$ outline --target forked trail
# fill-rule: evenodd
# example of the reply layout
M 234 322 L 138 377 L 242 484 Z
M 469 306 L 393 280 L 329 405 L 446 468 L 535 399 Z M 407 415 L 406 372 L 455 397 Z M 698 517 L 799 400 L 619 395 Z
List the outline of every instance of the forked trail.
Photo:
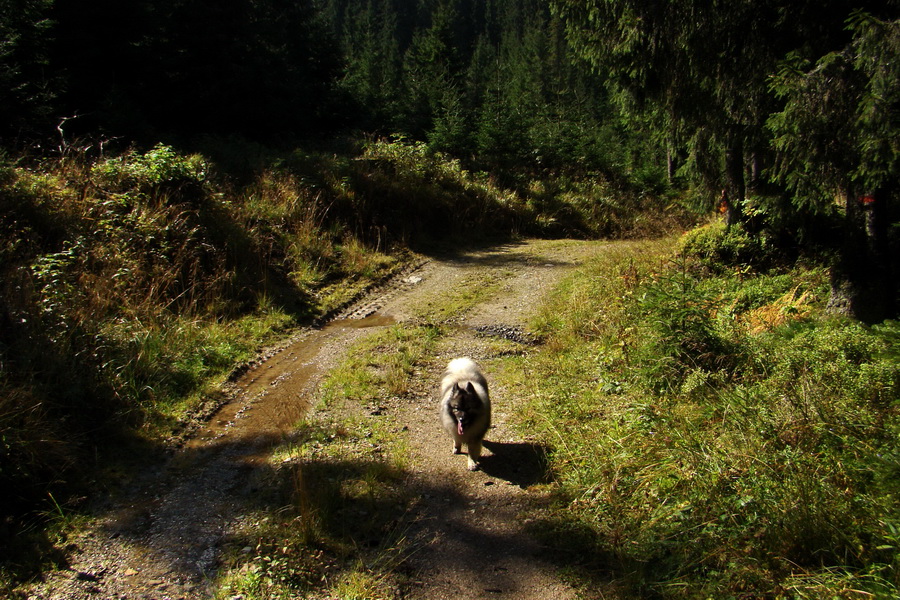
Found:
M 220 409 L 167 463 L 142 475 L 125 497 L 100 512 L 96 525 L 71 543 L 69 565 L 26 590 L 27 598 L 193 599 L 210 597 L 222 546 L 242 516 L 252 511 L 258 478 L 253 474 L 264 467 L 270 449 L 289 435 L 291 426 L 307 409 L 319 382 L 354 342 L 389 324 L 406 321 L 454 287 L 485 280 L 500 282 L 500 292 L 463 315 L 425 363 L 405 400 L 390 408 L 394 418 L 408 428 L 411 456 L 408 484 L 420 499 L 406 537 L 415 548 L 402 567 L 407 576 L 401 596 L 412 599 L 504 598 L 552 600 L 576 597 L 558 575 L 560 567 L 527 531 L 528 511 L 542 500 L 540 489 L 545 475 L 542 450 L 532 440 L 519 437 L 509 424 L 522 398 L 490 377 L 497 357 L 492 354 L 492 335 L 528 342 L 524 329 L 528 318 L 560 277 L 602 247 L 598 243 L 534 241 L 463 254 L 447 260 L 434 259 L 403 275 L 328 326 L 301 334 L 267 353 L 234 381 L 234 400 Z M 481 471 L 468 472 L 465 456 L 453 456 L 451 440 L 439 429 L 434 389 L 449 359 L 467 355 L 480 363 L 488 375 L 493 406 L 493 425 L 487 436 Z

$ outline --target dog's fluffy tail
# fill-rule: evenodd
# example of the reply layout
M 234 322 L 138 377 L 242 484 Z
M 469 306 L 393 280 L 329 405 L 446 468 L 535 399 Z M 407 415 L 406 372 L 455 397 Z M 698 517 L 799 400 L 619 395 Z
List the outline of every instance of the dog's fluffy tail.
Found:
M 451 360 L 448 364 L 443 378 L 442 393 L 445 393 L 448 388 L 454 383 L 466 381 L 470 381 L 482 386 L 485 391 L 487 391 L 487 382 L 478 364 L 470 358 L 463 357 Z

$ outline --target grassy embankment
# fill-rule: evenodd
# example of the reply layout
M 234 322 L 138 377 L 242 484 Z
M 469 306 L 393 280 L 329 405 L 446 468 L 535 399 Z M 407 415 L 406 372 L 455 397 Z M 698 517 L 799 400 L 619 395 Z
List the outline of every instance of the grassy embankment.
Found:
M 817 265 L 788 265 L 758 269 L 754 265 L 773 264 L 765 246 L 716 223 L 685 236 L 674 253 L 669 240 L 611 247 L 564 284 L 539 320 L 537 329 L 547 337 L 546 350 L 522 362 L 520 372 L 543 383 L 541 397 L 534 397 L 524 428 L 538 433 L 549 447 L 558 507 L 539 530 L 564 553 L 572 579 L 586 586 L 613 578 L 626 597 L 701 598 L 896 598 L 900 592 L 900 359 L 900 324 L 892 322 L 869 328 L 852 321 L 827 316 L 822 310 L 829 292 L 827 271 Z
M 134 463 L 157 455 L 186 421 L 218 404 L 218 386 L 236 365 L 253 357 L 261 346 L 339 307 L 368 286 L 400 268 L 412 248 L 422 250 L 425 243 L 527 234 L 640 235 L 659 226 L 662 202 L 636 201 L 595 179 L 535 181 L 526 178 L 504 188 L 488 175 L 467 172 L 455 161 L 428 153 L 421 144 L 376 141 L 345 154 L 299 152 L 266 160 L 236 177 L 220 165 L 243 161 L 217 147 L 218 164 L 202 154 L 184 155 L 166 146 L 102 156 L 96 147 L 68 147 L 60 158 L 4 158 L 0 164 L 0 434 L 2 438 L 1 488 L 14 491 L 2 497 L 5 572 L 13 579 L 32 574 L 53 560 L 82 498 Z M 64 526 L 56 530 L 45 526 L 49 518 Z

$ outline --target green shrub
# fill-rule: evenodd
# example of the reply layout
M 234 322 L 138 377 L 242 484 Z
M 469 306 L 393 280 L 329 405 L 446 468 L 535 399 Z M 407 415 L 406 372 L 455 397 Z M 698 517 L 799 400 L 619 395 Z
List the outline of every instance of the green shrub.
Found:
M 534 218 L 525 209 L 518 195 L 499 186 L 490 178 L 472 173 L 463 168 L 460 162 L 441 153 L 431 151 L 424 142 L 409 142 L 401 137 L 390 140 L 375 140 L 367 145 L 361 158 L 366 163 L 366 171 L 354 173 L 355 196 L 358 210 L 389 231 L 406 239 L 429 241 L 444 239 L 451 235 L 464 235 L 471 241 L 485 235 L 508 235 L 516 231 L 519 225 L 529 223 Z
M 206 159 L 199 155 L 183 156 L 171 147 L 163 144 L 158 144 L 143 154 L 133 149 L 122 155 L 104 160 L 93 165 L 91 171 L 93 177 L 101 187 L 115 191 L 126 191 L 133 188 L 146 192 L 158 192 L 164 189 L 192 186 L 199 188 L 208 180 L 210 167 Z
M 720 291 L 703 286 L 689 271 L 688 263 L 682 258 L 670 264 L 668 268 L 648 279 L 637 291 L 630 309 L 635 328 L 642 332 L 642 343 L 636 350 L 642 358 L 636 361 L 641 365 L 645 380 L 659 390 L 679 388 L 688 374 L 697 370 L 715 372 L 732 366 L 734 350 L 729 341 L 716 327 L 715 314 L 719 307 Z
M 765 267 L 772 261 L 774 251 L 763 236 L 750 234 L 740 225 L 727 227 L 723 221 L 718 221 L 693 230 L 684 235 L 678 246 L 678 253 L 683 256 L 698 259 L 703 266 L 715 272 L 720 272 L 739 266 Z
M 400 137 L 390 140 L 376 140 L 368 144 L 362 157 L 370 166 L 356 189 L 381 198 L 380 216 L 395 214 L 390 229 L 418 228 L 433 237 L 456 233 L 461 224 L 465 224 L 463 231 L 469 237 L 484 232 L 491 234 L 512 232 L 533 235 L 588 237 L 630 237 L 659 236 L 694 221 L 694 217 L 676 203 L 663 196 L 637 194 L 620 189 L 601 173 L 587 173 L 576 179 L 563 175 L 535 179 L 525 177 L 503 181 L 495 176 L 466 170 L 459 161 L 441 153 L 431 151 L 426 144 L 409 142 Z

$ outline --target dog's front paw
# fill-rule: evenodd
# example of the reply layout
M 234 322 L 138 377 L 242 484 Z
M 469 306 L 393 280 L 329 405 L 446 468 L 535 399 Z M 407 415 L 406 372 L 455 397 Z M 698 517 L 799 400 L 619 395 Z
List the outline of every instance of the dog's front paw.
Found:
M 472 460 L 468 460 L 468 470 L 471 471 L 476 471 L 480 470 L 480 464 Z
M 452 453 L 455 455 L 461 454 L 462 453 L 461 449 L 461 445 L 459 446 L 454 446 Z

